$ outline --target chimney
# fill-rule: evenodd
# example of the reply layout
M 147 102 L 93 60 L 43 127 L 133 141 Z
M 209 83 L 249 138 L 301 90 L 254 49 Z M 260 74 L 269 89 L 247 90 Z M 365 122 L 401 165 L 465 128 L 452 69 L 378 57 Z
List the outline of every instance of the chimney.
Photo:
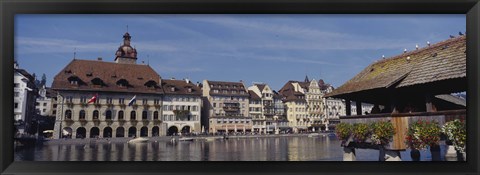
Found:
M 185 80 L 187 84 L 190 83 L 189 79 L 187 77 Z
M 173 78 L 172 76 L 171 80 L 175 80 L 174 76 Z
M 97 59 L 98 61 L 102 61 L 102 57 L 98 57 Z

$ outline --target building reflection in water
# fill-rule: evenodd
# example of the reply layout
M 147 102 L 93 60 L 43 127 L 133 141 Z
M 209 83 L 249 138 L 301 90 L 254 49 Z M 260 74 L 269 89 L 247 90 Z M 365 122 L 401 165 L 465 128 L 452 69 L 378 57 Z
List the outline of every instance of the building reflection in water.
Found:
M 15 151 L 15 161 L 29 161 L 33 160 L 38 161 L 299 161 L 332 160 L 340 160 L 342 155 L 342 151 L 338 140 L 327 137 L 272 137 L 270 138 L 262 138 L 240 139 L 232 138 L 228 140 L 202 141 L 198 140 L 191 142 L 178 142 L 174 144 L 167 142 L 155 142 L 131 144 L 124 143 L 98 144 L 55 145 L 45 145 L 34 148 L 17 148 Z

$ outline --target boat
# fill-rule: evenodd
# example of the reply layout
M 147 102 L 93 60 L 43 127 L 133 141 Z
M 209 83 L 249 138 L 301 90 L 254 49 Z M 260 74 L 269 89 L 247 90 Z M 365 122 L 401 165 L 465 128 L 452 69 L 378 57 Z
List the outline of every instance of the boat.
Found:
M 307 137 L 316 137 L 321 135 L 318 133 L 312 133 L 307 135 L 309 136 Z
M 192 141 L 195 139 L 191 138 L 179 138 L 179 141 Z
M 128 141 L 127 143 L 144 143 L 150 141 L 146 138 L 138 137 L 139 138 L 135 138 Z

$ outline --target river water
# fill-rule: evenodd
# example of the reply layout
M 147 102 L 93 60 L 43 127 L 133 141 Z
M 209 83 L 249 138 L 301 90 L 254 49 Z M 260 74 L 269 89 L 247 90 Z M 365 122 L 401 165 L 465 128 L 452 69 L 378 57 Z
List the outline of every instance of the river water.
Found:
M 172 143 L 164 141 L 131 144 L 125 143 L 107 143 L 85 144 L 60 144 L 38 145 L 34 147 L 17 147 L 15 150 L 15 161 L 342 161 L 343 157 L 343 150 L 340 146 L 340 142 L 334 137 L 321 137 L 294 136 L 292 137 L 275 137 L 253 138 L 231 138 L 227 140 L 218 140 L 212 141 L 200 140 Z M 357 160 L 362 161 L 378 161 L 378 151 L 374 150 L 356 149 Z M 432 160 L 428 151 L 421 151 L 422 160 Z M 410 161 L 409 150 L 401 152 L 402 159 L 406 161 Z

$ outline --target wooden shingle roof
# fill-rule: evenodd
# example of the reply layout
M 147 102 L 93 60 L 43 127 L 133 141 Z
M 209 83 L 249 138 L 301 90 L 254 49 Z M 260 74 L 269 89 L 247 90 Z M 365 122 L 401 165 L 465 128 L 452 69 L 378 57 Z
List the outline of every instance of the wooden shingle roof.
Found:
M 123 92 L 152 93 L 159 94 L 163 93 L 162 87 L 159 83 L 161 78 L 150 66 L 137 64 L 125 64 L 93 60 L 82 60 L 74 59 L 62 70 L 55 76 L 52 85 L 52 90 L 79 90 L 92 91 Z M 78 85 L 72 85 L 69 80 L 78 80 Z M 119 86 L 119 83 L 125 83 L 128 85 L 124 87 Z M 151 84 L 151 87 L 146 86 Z M 97 84 L 103 84 L 100 86 Z
M 450 39 L 413 51 L 409 52 L 386 59 L 381 60 L 370 65 L 351 79 L 330 93 L 325 96 L 330 97 L 381 88 L 400 88 L 441 81 L 451 79 L 466 78 L 466 36 L 460 36 L 455 38 Z

